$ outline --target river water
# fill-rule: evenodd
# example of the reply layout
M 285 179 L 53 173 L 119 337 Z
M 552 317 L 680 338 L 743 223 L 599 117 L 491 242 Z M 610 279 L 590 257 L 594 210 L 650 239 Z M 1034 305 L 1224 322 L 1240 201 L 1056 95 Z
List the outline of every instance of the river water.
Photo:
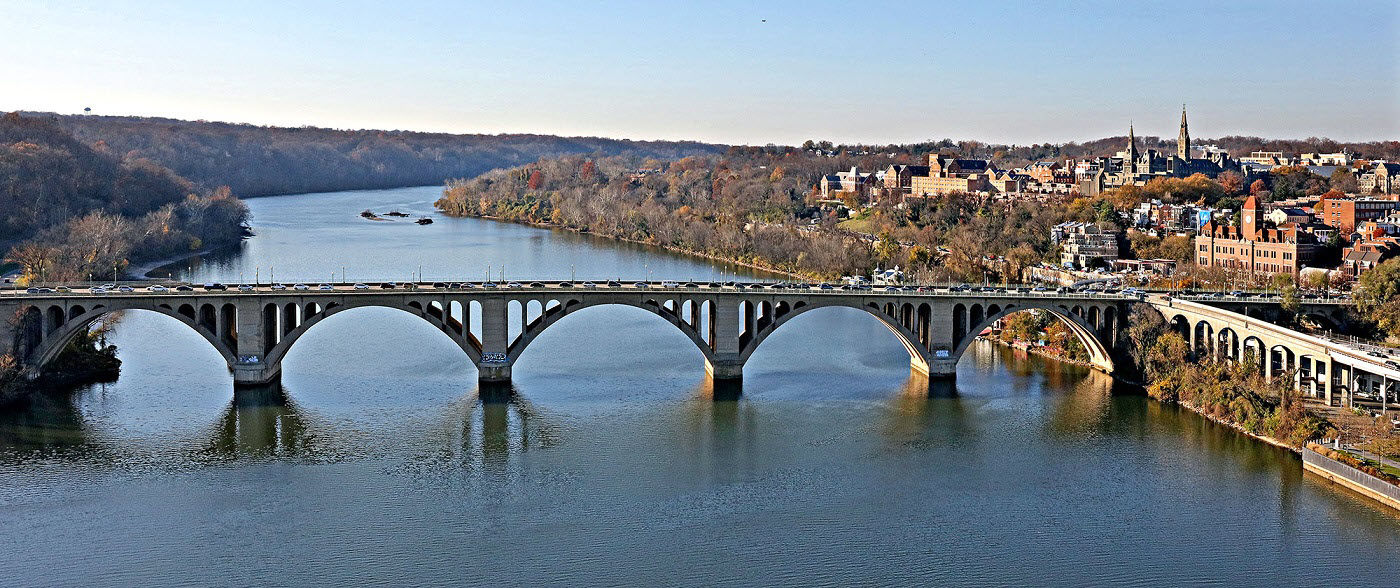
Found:
M 1395 585 L 1400 575 L 1400 516 L 1303 474 L 1296 456 L 1123 389 L 1100 374 L 981 344 L 960 364 L 955 395 L 932 396 L 910 373 L 903 347 L 873 318 L 857 310 L 825 309 L 805 314 L 775 333 L 751 359 L 740 399 L 715 401 L 706 387 L 702 356 L 682 334 L 644 310 L 599 306 L 571 316 L 540 336 L 515 366 L 515 395 L 507 402 L 480 402 L 473 367 L 446 336 L 414 317 L 393 310 L 359 309 L 331 316 L 302 338 L 284 360 L 285 405 L 233 406 L 231 377 L 210 345 L 166 316 L 128 312 L 111 335 L 125 364 L 120 379 L 0 414 L 0 585 L 582 585 L 1066 585 L 1211 583 L 1232 586 Z M 342 272 L 351 280 L 406 279 L 421 269 L 426 278 L 480 279 L 504 263 L 507 279 L 560 276 L 707 279 L 752 273 L 647 248 L 563 232 L 479 220 L 436 217 L 435 225 L 363 220 L 361 209 L 430 215 L 438 187 L 275 197 L 250 201 L 257 233 L 238 251 L 158 269 L 197 280 L 321 280 Z

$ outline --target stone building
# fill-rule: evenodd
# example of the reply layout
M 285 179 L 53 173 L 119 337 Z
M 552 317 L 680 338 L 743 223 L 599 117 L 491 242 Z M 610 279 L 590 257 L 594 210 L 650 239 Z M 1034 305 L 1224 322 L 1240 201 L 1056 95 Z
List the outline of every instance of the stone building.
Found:
M 1385 194 L 1400 194 L 1400 163 L 1377 162 L 1372 169 L 1358 176 L 1358 187 L 1362 194 L 1369 194 L 1378 192 Z
M 939 155 L 930 155 L 927 176 L 911 176 L 911 196 L 920 196 L 940 195 L 955 192 L 968 192 L 972 193 L 993 191 L 992 179 L 996 171 L 987 160 L 965 159 Z
M 819 184 L 823 199 L 838 199 L 844 194 L 854 194 L 863 201 L 869 197 L 871 189 L 876 187 L 879 179 L 874 173 L 860 173 L 856 167 L 852 167 L 849 172 L 840 172 L 823 176 Z
M 1100 263 L 1110 266 L 1118 259 L 1118 233 L 1103 231 L 1097 224 L 1082 222 L 1068 222 L 1055 226 L 1052 238 L 1061 247 L 1061 262 L 1063 266 L 1073 268 L 1087 268 Z

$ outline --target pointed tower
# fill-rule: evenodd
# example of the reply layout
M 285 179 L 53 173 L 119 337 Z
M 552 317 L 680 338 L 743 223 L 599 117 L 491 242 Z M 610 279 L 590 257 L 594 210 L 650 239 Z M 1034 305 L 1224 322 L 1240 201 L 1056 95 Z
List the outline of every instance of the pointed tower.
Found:
M 1186 161 L 1190 160 L 1190 139 L 1188 129 L 1186 109 L 1185 104 L 1183 106 L 1178 141 L 1178 156 L 1181 160 Z
M 1136 145 L 1133 125 L 1130 121 L 1130 129 L 1128 137 L 1128 145 L 1124 165 L 1124 169 L 1128 174 L 1135 175 L 1136 171 L 1138 156 Z

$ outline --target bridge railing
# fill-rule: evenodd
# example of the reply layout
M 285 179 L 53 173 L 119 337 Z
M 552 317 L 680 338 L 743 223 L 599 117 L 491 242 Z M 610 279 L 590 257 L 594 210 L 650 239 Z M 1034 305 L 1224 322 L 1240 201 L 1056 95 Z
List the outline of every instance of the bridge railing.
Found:
M 910 285 L 899 287 L 878 286 L 861 288 L 824 284 L 802 284 L 796 286 L 780 282 L 700 282 L 672 280 L 532 280 L 523 278 L 499 282 L 441 281 L 406 282 L 394 280 L 281 282 L 248 284 L 214 282 L 202 283 L 183 281 L 111 281 L 95 284 L 89 283 L 10 288 L 9 292 L 0 291 L 0 297 L 8 294 L 18 297 L 37 295 L 48 297 L 110 295 L 161 295 L 217 292 L 222 295 L 256 294 L 359 293 L 405 291 L 447 291 L 456 292 L 589 290 L 583 284 L 592 282 L 597 290 L 640 290 L 695 293 L 704 292 L 745 292 L 800 293 L 806 295 L 917 296 L 932 296 L 974 298 L 1036 298 L 1098 300 L 1142 300 L 1141 294 L 1079 290 L 1066 292 L 1049 289 L 1037 290 L 1030 286 L 989 289 L 958 289 L 946 286 Z M 93 289 L 109 285 L 100 292 Z

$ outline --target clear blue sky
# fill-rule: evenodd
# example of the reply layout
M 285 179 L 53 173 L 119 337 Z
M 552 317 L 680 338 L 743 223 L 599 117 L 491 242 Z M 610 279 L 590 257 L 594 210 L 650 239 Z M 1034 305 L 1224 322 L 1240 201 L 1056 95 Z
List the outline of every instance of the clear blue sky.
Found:
M 950 138 L 1019 143 L 1079 140 L 1124 133 L 1131 118 L 1140 133 L 1175 137 L 1180 105 L 1189 104 L 1193 137 L 1251 134 L 1280 138 L 1323 136 L 1352 140 L 1400 139 L 1400 2 L 1266 1 L 876 2 L 354 2 L 91 2 L 6 0 L 0 11 L 0 109 L 147 115 L 271 124 L 471 132 L 530 132 L 634 138 L 694 139 L 730 143 L 797 143 L 808 138 L 886 143 Z

